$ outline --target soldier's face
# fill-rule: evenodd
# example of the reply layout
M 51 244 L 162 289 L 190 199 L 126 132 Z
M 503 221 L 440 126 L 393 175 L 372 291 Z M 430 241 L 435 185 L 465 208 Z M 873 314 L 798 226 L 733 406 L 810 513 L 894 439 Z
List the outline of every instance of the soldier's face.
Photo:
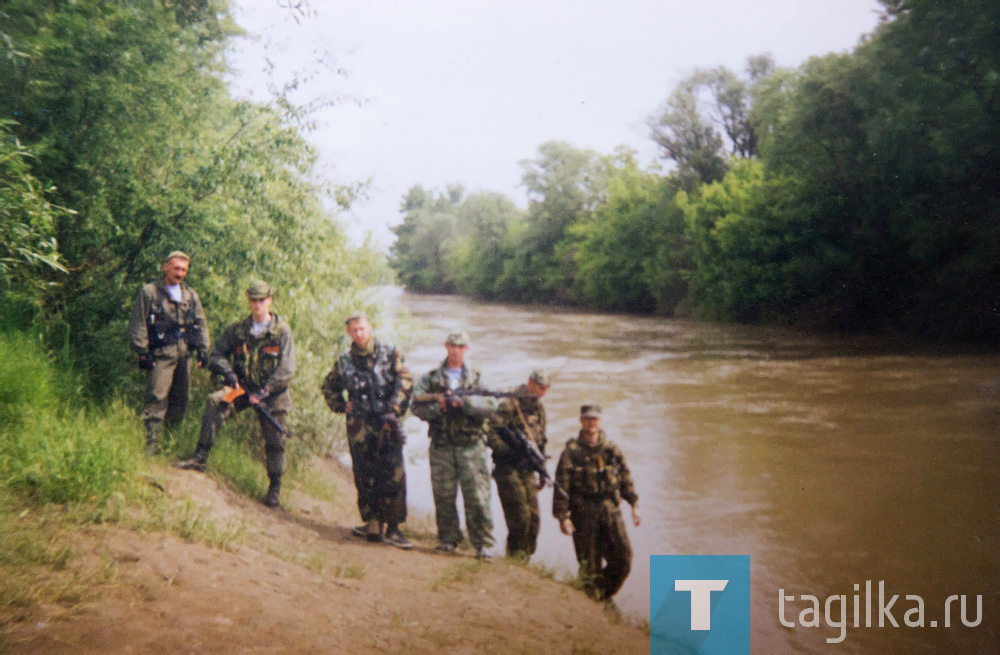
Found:
M 366 319 L 358 319 L 349 323 L 346 328 L 346 332 L 358 347 L 363 348 L 367 346 L 369 342 L 371 334 L 371 327 L 370 322 Z
M 548 389 L 548 387 L 543 386 L 533 380 L 529 380 L 526 386 L 527 392 L 531 395 L 540 398 L 544 396 Z
M 272 297 L 260 298 L 248 298 L 248 302 L 252 316 L 255 321 L 262 322 L 266 320 L 269 316 L 269 309 L 273 300 Z
M 445 346 L 448 354 L 447 356 L 447 360 L 450 367 L 455 368 L 461 367 L 464 363 L 464 359 L 467 351 L 468 351 L 468 345 L 458 345 L 445 343 Z
M 189 261 L 176 257 L 164 263 L 163 268 L 165 280 L 168 285 L 178 284 L 183 281 L 188 271 L 189 265 Z
M 581 417 L 580 421 L 584 432 L 587 434 L 596 436 L 600 427 L 601 421 L 600 417 Z

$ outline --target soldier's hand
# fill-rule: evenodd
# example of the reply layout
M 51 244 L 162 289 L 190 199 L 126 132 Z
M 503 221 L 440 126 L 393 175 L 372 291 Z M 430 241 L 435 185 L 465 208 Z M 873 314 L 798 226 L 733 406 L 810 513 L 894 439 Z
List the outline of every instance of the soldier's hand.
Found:
M 570 518 L 567 517 L 560 522 L 560 528 L 563 534 L 571 536 L 576 531 Z
M 439 395 L 437 399 L 438 408 L 443 414 L 447 409 L 447 405 L 446 400 L 444 395 Z
M 207 364 L 207 358 L 204 353 L 199 350 L 197 354 L 197 368 L 204 368 Z
M 353 413 L 353 404 L 351 401 L 347 401 L 345 405 L 345 413 L 349 415 Z
M 641 523 L 642 518 L 640 513 L 637 507 L 633 506 L 632 509 L 632 517 L 633 523 L 635 527 L 639 527 Z
M 155 366 L 155 360 L 149 352 L 138 353 L 138 358 L 137 365 L 140 369 L 148 371 L 152 370 Z
M 457 409 L 462 407 L 464 402 L 461 397 L 452 397 L 448 399 L 448 403 L 449 407 Z
M 254 392 L 249 395 L 248 400 L 251 405 L 255 405 L 261 403 L 266 396 L 262 389 L 261 391 Z

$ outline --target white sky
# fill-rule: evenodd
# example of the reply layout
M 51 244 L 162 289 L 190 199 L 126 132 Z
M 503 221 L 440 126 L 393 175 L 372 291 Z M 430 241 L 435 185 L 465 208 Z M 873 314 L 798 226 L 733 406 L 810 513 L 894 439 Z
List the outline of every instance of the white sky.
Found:
M 878 22 L 877 0 L 388 0 L 310 0 L 312 14 L 297 21 L 277 0 L 235 0 L 234 18 L 256 39 L 241 40 L 230 60 L 238 74 L 234 86 L 261 100 L 269 76 L 263 72 L 265 56 L 274 63 L 273 79 L 281 82 L 303 73 L 311 76 L 297 96 L 299 103 L 320 96 L 364 99 L 362 106 L 345 101 L 316 113 L 317 128 L 306 136 L 320 151 L 322 175 L 338 182 L 372 179 L 367 199 L 359 201 L 343 219 L 355 240 L 368 231 L 385 247 L 393 238 L 387 226 L 400 222 L 399 199 L 415 183 L 435 190 L 459 181 L 470 191 L 499 191 L 526 207 L 518 161 L 536 157 L 538 145 L 554 139 L 607 154 L 623 143 L 638 150 L 644 166 L 656 161 L 656 150 L 643 123 L 669 95 L 677 83 L 696 69 L 722 65 L 741 72 L 748 56 L 769 51 L 779 66 L 795 67 L 810 56 L 851 50 Z

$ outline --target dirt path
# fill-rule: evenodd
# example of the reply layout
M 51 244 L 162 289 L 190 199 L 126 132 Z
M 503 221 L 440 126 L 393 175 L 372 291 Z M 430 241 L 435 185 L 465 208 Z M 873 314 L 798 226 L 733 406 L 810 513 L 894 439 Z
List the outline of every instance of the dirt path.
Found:
M 404 552 L 387 545 L 363 543 L 349 534 L 354 521 L 353 487 L 335 463 L 326 463 L 329 475 L 337 479 L 339 503 L 320 501 L 293 491 L 284 495 L 285 510 L 270 510 L 227 489 L 206 475 L 164 469 L 165 493 L 205 506 L 217 522 L 238 521 L 244 525 L 238 546 L 228 551 L 190 543 L 165 533 L 139 533 L 113 527 L 93 526 L 82 533 L 80 547 L 90 552 L 81 565 L 111 567 L 112 581 L 90 601 L 69 609 L 45 606 L 7 635 L 6 646 L 13 653 L 439 653 L 648 653 L 648 638 L 641 630 L 624 624 L 581 593 L 529 569 L 502 561 L 482 565 L 467 555 L 448 556 L 433 554 L 429 537 L 415 539 L 416 548 Z

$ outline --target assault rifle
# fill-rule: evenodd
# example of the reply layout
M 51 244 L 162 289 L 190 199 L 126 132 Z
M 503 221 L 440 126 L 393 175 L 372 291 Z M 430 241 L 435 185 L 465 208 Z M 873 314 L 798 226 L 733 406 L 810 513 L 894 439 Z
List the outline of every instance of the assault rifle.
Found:
M 546 459 L 534 441 L 530 439 L 524 431 L 513 424 L 495 429 L 498 436 L 534 471 L 538 474 L 541 486 L 551 485 L 556 493 L 564 499 L 568 499 L 568 494 L 558 483 L 554 481 L 548 473 L 545 465 Z
M 500 398 L 528 398 L 533 397 L 528 394 L 516 392 L 497 391 L 485 389 L 459 389 L 455 390 L 449 390 L 442 392 L 420 394 L 413 396 L 413 402 L 437 402 L 438 399 L 443 398 L 446 402 L 452 398 L 461 398 L 474 396 Z
M 282 435 L 287 435 L 288 431 L 282 426 L 281 426 L 263 403 L 251 404 L 250 405 L 258 414 L 263 419 Z M 240 396 L 246 394 L 246 390 L 237 383 L 234 387 L 223 387 L 229 390 L 222 396 L 225 402 L 231 403 Z

